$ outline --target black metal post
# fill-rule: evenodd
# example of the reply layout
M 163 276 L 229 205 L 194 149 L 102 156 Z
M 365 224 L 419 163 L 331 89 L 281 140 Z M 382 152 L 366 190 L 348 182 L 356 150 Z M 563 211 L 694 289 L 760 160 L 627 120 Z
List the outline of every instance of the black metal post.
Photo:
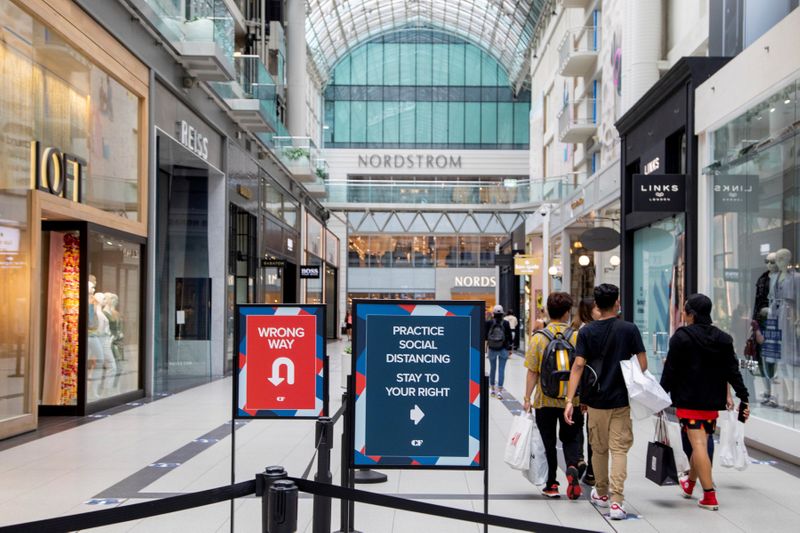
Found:
M 347 425 L 349 416 L 348 401 L 348 392 L 342 394 L 342 403 L 345 407 L 343 426 L 343 430 L 341 440 L 341 474 L 340 485 L 346 488 L 350 487 L 349 477 L 350 473 L 349 464 L 347 455 L 348 451 L 348 429 Z M 346 533 L 350 531 L 348 527 L 350 523 L 348 517 L 350 505 L 346 499 L 340 499 L 340 532 Z M 350 379 L 348 377 L 348 389 Z
M 269 532 L 268 525 L 269 517 L 268 498 L 269 488 L 276 481 L 287 478 L 288 474 L 282 466 L 270 466 L 265 469 L 264 473 L 256 474 L 256 496 L 262 498 L 262 532 Z
M 329 417 L 320 417 L 316 424 L 316 436 L 315 440 L 318 444 L 317 455 L 317 471 L 314 478 L 316 482 L 332 484 L 331 464 L 331 450 L 333 446 L 333 431 L 334 425 Z M 331 498 L 314 495 L 313 500 L 313 520 L 312 529 L 313 533 L 330 533 L 331 523 Z
M 293 481 L 286 479 L 277 479 L 270 484 L 265 496 L 262 496 L 262 533 L 296 533 L 297 529 L 298 507 L 298 489 Z

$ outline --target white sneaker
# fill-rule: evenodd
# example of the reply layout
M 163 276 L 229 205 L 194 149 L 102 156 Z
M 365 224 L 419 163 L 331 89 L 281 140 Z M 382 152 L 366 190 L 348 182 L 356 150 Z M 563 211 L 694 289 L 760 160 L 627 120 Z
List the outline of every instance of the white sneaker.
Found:
M 615 502 L 610 505 L 610 518 L 613 520 L 624 520 L 627 518 L 627 514 L 624 508 L 621 504 Z
M 591 492 L 591 500 L 594 505 L 601 508 L 609 508 L 609 498 L 607 495 L 603 496 L 599 495 L 596 489 L 593 488 Z

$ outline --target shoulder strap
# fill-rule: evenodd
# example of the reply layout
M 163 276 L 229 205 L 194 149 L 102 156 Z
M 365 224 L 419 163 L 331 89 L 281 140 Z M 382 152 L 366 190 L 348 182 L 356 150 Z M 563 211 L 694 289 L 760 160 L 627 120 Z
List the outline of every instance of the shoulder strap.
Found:
M 541 334 L 547 338 L 549 342 L 550 341 L 554 340 L 555 337 L 551 331 L 545 327 L 545 328 L 539 330 L 534 333 L 534 335 L 537 334 Z

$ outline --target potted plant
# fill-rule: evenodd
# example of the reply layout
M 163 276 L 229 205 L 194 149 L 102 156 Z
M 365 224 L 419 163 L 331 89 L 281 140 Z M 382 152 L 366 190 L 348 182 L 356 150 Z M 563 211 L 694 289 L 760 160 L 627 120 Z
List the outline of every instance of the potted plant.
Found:
M 325 168 L 321 167 L 316 167 L 315 172 L 316 176 L 322 180 L 324 180 L 328 178 L 328 172 Z
M 310 151 L 306 148 L 302 147 L 284 147 L 283 150 L 283 154 L 291 161 L 297 161 L 303 158 L 309 159 L 310 155 Z

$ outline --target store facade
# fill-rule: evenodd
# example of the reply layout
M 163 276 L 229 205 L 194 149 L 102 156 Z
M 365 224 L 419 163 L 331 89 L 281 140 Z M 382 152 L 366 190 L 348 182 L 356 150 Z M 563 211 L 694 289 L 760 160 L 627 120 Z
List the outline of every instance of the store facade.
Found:
M 691 58 L 682 58 L 617 122 L 622 144 L 621 169 L 621 257 L 620 274 L 623 316 L 640 328 L 648 354 L 650 371 L 660 376 L 667 350 L 669 338 L 681 324 L 681 313 L 686 296 L 697 291 L 697 204 L 697 175 L 698 161 L 697 138 L 694 134 L 694 89 L 727 62 L 727 58 Z
M 0 361 L 3 368 L 0 389 L 6 391 L 0 402 L 0 438 L 36 428 L 38 414 L 86 414 L 144 395 L 143 353 L 145 292 L 145 261 L 147 249 L 148 69 L 93 20 L 66 0 L 5 1 L 0 8 L 0 65 L 3 100 L 0 104 L 3 138 L 0 148 L 0 164 L 4 170 L 0 180 L 0 251 L 2 255 Z
M 800 189 L 800 136 L 796 127 L 800 120 L 800 61 L 796 54 L 800 41 L 796 30 L 800 21 L 800 11 L 795 10 L 697 89 L 696 121 L 701 150 L 699 274 L 700 289 L 713 298 L 715 322 L 733 336 L 736 353 L 751 360 L 741 369 L 750 393 L 752 418 L 748 425 L 748 438 L 771 451 L 800 462 L 800 328 L 798 320 L 800 316 L 800 232 L 797 203 Z M 763 335 L 748 357 L 745 346 L 754 329 Z M 720 96 L 717 87 L 729 87 L 735 84 L 737 89 Z

